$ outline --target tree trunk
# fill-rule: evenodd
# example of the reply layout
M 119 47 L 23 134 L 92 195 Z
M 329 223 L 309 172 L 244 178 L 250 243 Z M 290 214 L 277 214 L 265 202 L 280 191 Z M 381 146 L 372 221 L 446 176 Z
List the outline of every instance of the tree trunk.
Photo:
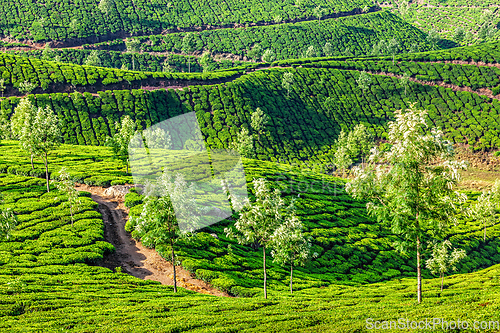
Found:
M 190 59 L 188 54 L 188 71 L 190 74 Z
M 173 269 L 173 274 L 174 288 L 174 292 L 177 292 L 176 274 L 175 256 L 173 244 L 173 241 L 171 241 L 171 253 Z
M 290 278 L 290 291 L 292 295 L 293 293 L 293 259 L 291 263 Z
M 32 153 L 31 155 L 31 161 L 32 171 L 34 171 L 34 165 L 33 161 L 34 157 Z
M 418 303 L 421 303 L 422 297 L 422 282 L 420 257 L 421 257 L 420 248 L 420 238 L 421 237 L 417 236 L 417 299 Z
M 444 275 L 445 274 L 441 273 L 441 291 L 443 291 L 444 279 Z
M 46 180 L 47 192 L 50 192 L 49 181 L 48 165 L 48 161 L 47 152 L 45 152 L 45 161 L 44 159 L 45 166 L 46 176 Z
M 266 248 L 264 244 L 263 249 L 263 263 L 264 281 L 264 298 L 267 299 L 267 283 L 266 266 Z

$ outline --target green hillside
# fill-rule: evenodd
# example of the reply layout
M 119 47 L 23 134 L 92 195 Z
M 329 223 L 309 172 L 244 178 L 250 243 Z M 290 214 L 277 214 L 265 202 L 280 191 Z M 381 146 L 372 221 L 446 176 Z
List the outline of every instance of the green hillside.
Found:
M 367 0 L 245 0 L 241 1 L 161 0 L 8 0 L 0 8 L 0 332 L 332 332 L 415 331 L 419 321 L 432 321 L 422 332 L 500 332 L 500 183 L 494 183 L 500 176 L 500 0 L 391 0 L 375 2 Z M 243 198 L 235 195 L 232 171 L 240 156 L 247 190 Z M 193 116 L 193 125 L 173 121 L 166 131 L 157 124 L 182 115 Z M 229 163 L 216 164 L 221 150 L 232 156 Z M 446 327 L 443 321 L 467 323 L 467 327 Z M 187 140 L 193 129 L 195 138 L 201 130 L 202 141 Z M 374 322 L 400 325 L 386 330 Z M 185 224 L 196 227 L 183 235 Z M 210 185 L 199 179 L 209 174 Z M 457 26 L 465 33 L 457 37 Z
M 387 12 L 376 12 L 367 14 L 351 16 L 343 18 L 285 24 L 276 24 L 267 26 L 231 29 L 209 30 L 194 33 L 196 44 L 195 50 L 200 53 L 204 50 L 208 50 L 215 54 L 230 54 L 242 57 L 246 56 L 255 44 L 259 44 L 263 50 L 270 49 L 274 52 L 277 60 L 293 58 L 298 58 L 304 55 L 309 47 L 313 46 L 317 55 L 324 55 L 323 47 L 328 41 L 332 46 L 332 55 L 350 55 L 363 56 L 370 55 L 374 45 L 381 40 L 396 39 L 399 45 L 398 52 L 421 51 L 431 50 L 431 46 L 427 41 L 424 33 L 393 15 Z M 173 52 L 180 53 L 182 49 L 182 40 L 186 33 L 173 33 L 173 34 L 139 37 L 144 52 Z M 88 48 L 119 50 L 125 50 L 124 40 L 117 40 L 84 46 Z
M 496 0 L 490 0 L 480 1 L 474 0 L 470 1 L 466 0 L 449 0 L 445 1 L 437 0 L 428 0 L 424 2 L 418 1 L 409 1 L 409 6 L 407 14 L 404 17 L 407 22 L 420 29 L 426 32 L 434 30 L 445 40 L 444 44 L 454 41 L 459 45 L 467 45 L 471 43 L 478 43 L 487 40 L 498 40 L 500 37 L 498 30 L 500 22 L 500 3 Z M 403 16 L 396 1 L 384 1 L 393 12 Z M 457 41 L 455 37 L 457 29 L 462 29 L 465 34 L 463 41 Z M 485 34 L 483 26 L 491 25 L 494 29 L 492 35 Z
M 280 67 L 257 70 L 217 85 L 189 85 L 188 77 L 212 78 L 231 77 L 238 73 L 232 71 L 197 74 L 142 73 L 68 65 L 61 67 L 116 74 L 126 78 L 128 74 L 142 77 L 161 76 L 183 78 L 172 83 L 188 87 L 184 89 L 154 90 L 106 90 L 98 93 L 44 94 L 29 96 L 38 105 L 51 105 L 62 121 L 64 142 L 74 144 L 101 145 L 112 132 L 115 122 L 125 115 L 130 115 L 141 129 L 178 114 L 196 111 L 204 136 L 210 148 L 227 148 L 236 137 L 242 126 L 249 127 L 250 115 L 258 106 L 271 117 L 272 124 L 255 144 L 258 159 L 273 161 L 283 160 L 296 163 L 303 161 L 331 163 L 331 147 L 342 128 L 349 129 L 361 122 L 369 126 L 378 137 L 384 138 L 387 124 L 394 111 L 415 102 L 420 107 L 430 110 L 429 116 L 436 126 L 441 127 L 453 141 L 467 143 L 479 149 L 500 147 L 498 140 L 500 103 L 497 98 L 485 96 L 484 89 L 491 89 L 489 94 L 498 94 L 499 74 L 497 67 L 417 62 L 401 62 L 393 66 L 389 60 L 368 60 L 330 61 L 311 59 L 276 63 Z M 391 73 L 397 76 L 373 75 L 369 89 L 362 95 L 356 81 L 361 70 L 371 70 L 375 73 Z M 6 98 L 1 104 L 3 123 L 6 124 L 19 98 Z M 294 72 L 294 85 L 289 99 L 281 83 L 284 72 Z M 406 93 L 398 75 L 410 74 L 416 81 L 409 81 Z M 29 59 L 42 68 L 52 63 Z M 451 87 L 435 86 L 433 82 L 451 83 Z M 459 88 L 478 89 L 461 92 Z M 19 61 L 28 59 L 14 58 Z
M 5 4 L 0 9 L 1 25 L 4 36 L 16 39 L 28 39 L 36 41 L 47 40 L 64 40 L 70 38 L 78 38 L 99 37 L 111 34 L 149 34 L 162 31 L 205 26 L 223 26 L 231 24 L 243 25 L 258 22 L 273 22 L 278 15 L 283 20 L 296 20 L 314 17 L 314 10 L 318 5 L 324 9 L 323 16 L 352 12 L 361 12 L 364 7 L 370 8 L 374 6 L 372 2 L 364 0 L 330 1 L 321 0 L 314 3 L 303 2 L 299 5 L 294 1 L 288 0 L 283 2 L 267 1 L 232 1 L 221 4 L 217 1 L 180 1 L 172 2 L 136 0 L 101 1 L 109 5 L 99 7 L 100 1 L 79 1 L 75 3 L 54 1 L 34 2 L 23 0 L 16 0 Z
M 415 275 L 415 263 L 393 249 L 392 244 L 396 238 L 367 216 L 364 203 L 355 201 L 344 192 L 344 181 L 327 175 L 313 172 L 305 172 L 299 168 L 281 164 L 246 159 L 243 165 L 250 188 L 252 179 L 264 177 L 281 190 L 285 200 L 295 199 L 299 217 L 303 221 L 308 235 L 313 237 L 313 250 L 319 257 L 302 268 L 297 268 L 294 285 L 298 290 L 329 285 L 333 283 L 349 284 L 370 283 Z M 260 278 L 261 252 L 239 245 L 225 236 L 224 228 L 231 224 L 230 219 L 202 230 L 189 242 L 182 242 L 177 245 L 177 255 L 184 268 L 216 287 L 233 295 L 250 296 L 258 293 L 261 283 Z M 57 208 L 63 199 L 57 193 L 45 194 L 35 191 L 27 196 L 17 194 L 11 198 L 9 188 L 18 188 L 20 180 L 37 184 L 42 182 L 22 176 L 32 174 L 28 156 L 18 148 L 16 142 L 8 142 L 0 147 L 0 171 L 16 176 L 3 176 L 6 181 L 17 181 L 3 190 L 6 195 L 6 204 L 20 214 L 28 214 L 19 220 L 28 224 L 22 224 L 12 235 L 5 250 L 7 268 L 20 260 L 23 267 L 38 267 L 47 265 L 45 256 L 52 258 L 50 264 L 68 264 L 81 261 L 73 261 L 75 254 L 68 252 L 69 259 L 56 250 L 62 257 L 53 258 L 52 246 L 30 245 L 30 249 L 41 247 L 47 251 L 28 258 L 17 251 L 11 252 L 27 239 L 45 241 L 44 228 L 55 229 L 45 223 L 47 219 L 33 220 L 34 215 L 51 216 L 62 209 Z M 113 161 L 108 149 L 103 147 L 90 147 L 80 150 L 78 146 L 66 146 L 51 154 L 50 173 L 54 179 L 62 167 L 69 169 L 72 179 L 77 182 L 98 186 L 131 182 L 131 177 L 126 175 L 123 165 Z M 469 253 L 469 257 L 460 264 L 458 272 L 466 273 L 500 263 L 500 244 L 498 240 L 500 224 L 488 229 L 487 241 L 483 242 L 483 230 L 477 222 L 464 220 L 462 216 L 463 223 L 451 230 L 447 237 Z M 274 291 L 286 291 L 288 275 L 287 270 L 270 263 L 271 279 L 269 286 Z M 85 245 L 95 244 L 95 256 L 83 261 L 88 262 L 103 255 L 97 249 L 108 243 L 100 242 L 103 233 L 98 233 L 85 241 Z M 140 213 L 141 197 L 133 193 L 127 195 L 125 205 L 132 207 L 131 215 Z M 100 217 L 89 211 L 94 206 L 85 204 L 75 220 Z M 35 174 L 43 174 L 43 164 L 37 159 Z M 159 253 L 167 257 L 166 249 L 158 248 Z M 135 225 L 127 224 L 126 229 L 131 232 Z M 66 223 L 63 218 L 58 226 L 63 228 Z M 34 206 L 29 197 L 39 201 Z M 471 193 L 469 200 L 475 198 L 478 194 Z M 218 239 L 214 238 L 209 234 L 218 234 Z M 33 213 L 34 208 L 43 212 Z M 426 272 L 427 279 L 433 277 Z M 412 257 L 412 251 L 406 255 Z M 109 251 L 109 246 L 102 249 Z M 54 213 L 47 214 L 54 209 Z
M 498 285 L 498 266 L 465 275 L 457 275 L 446 279 L 446 291 L 439 292 L 439 279 L 426 279 L 425 293 L 428 301 L 419 308 L 413 307 L 414 280 L 397 278 L 396 271 L 406 272 L 405 260 L 392 250 L 386 251 L 387 241 L 373 234 L 373 238 L 367 237 L 379 228 L 364 217 L 362 206 L 342 195 L 337 197 L 316 192 L 313 187 L 303 193 L 299 210 L 315 240 L 315 248 L 324 248 L 321 258 L 297 273 L 297 290 L 293 297 L 282 291 L 286 272 L 275 265 L 269 266 L 272 299 L 218 298 L 182 290 L 175 294 L 167 287 L 93 265 L 105 252 L 113 250 L 109 243 L 103 242 L 102 221 L 93 209 L 96 205 L 82 192 L 83 203 L 75 217 L 74 227 L 70 226 L 69 210 L 61 205 L 64 198 L 59 192 L 44 193 L 44 180 L 0 173 L 0 189 L 5 197 L 6 205 L 14 209 L 21 223 L 9 240 L 0 242 L 0 282 L 2 329 L 30 331 L 42 330 L 107 331 L 114 327 L 121 331 L 131 329 L 138 332 L 155 330 L 186 331 L 206 331 L 208 325 L 216 330 L 259 331 L 268 327 L 278 331 L 291 329 L 334 332 L 353 331 L 365 327 L 367 317 L 382 320 L 396 320 L 401 317 L 416 319 L 428 317 L 440 310 L 440 316 L 450 320 L 458 316 L 463 320 L 489 320 L 494 313 L 498 297 L 494 291 Z M 250 268 L 259 261 L 257 253 L 232 243 L 232 254 L 227 254 L 226 239 L 217 240 L 206 233 L 198 233 L 196 247 L 182 250 L 182 263 L 202 278 L 245 295 L 252 295 L 255 287 L 260 277 L 258 271 Z M 451 239 L 467 248 L 472 256 L 460 267 L 464 271 L 492 265 L 500 255 L 495 253 L 498 228 L 490 232 L 488 246 L 481 245 L 482 231 L 472 224 L 460 230 Z M 299 182 L 318 180 L 314 174 L 303 175 L 296 169 L 250 161 L 245 165 L 249 176 L 267 176 L 281 170 L 289 179 Z M 356 283 L 391 278 L 395 281 L 354 287 L 334 284 L 327 278 L 344 280 L 349 277 Z M 236 262 L 251 270 L 231 270 Z M 373 256 L 368 271 L 362 262 Z M 198 247 L 211 249 L 202 252 Z

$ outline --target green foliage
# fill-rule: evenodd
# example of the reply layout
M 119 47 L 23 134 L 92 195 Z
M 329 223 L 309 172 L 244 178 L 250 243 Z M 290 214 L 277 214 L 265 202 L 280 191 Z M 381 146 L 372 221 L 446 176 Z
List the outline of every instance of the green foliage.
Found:
M 173 274 L 174 284 L 174 292 L 177 292 L 177 284 L 175 267 L 177 263 L 174 249 L 174 245 L 181 239 L 187 237 L 188 233 L 193 232 L 195 227 L 199 225 L 199 213 L 194 195 L 195 189 L 193 186 L 188 184 L 180 174 L 173 175 L 165 170 L 154 185 L 149 183 L 145 190 L 145 195 L 144 204 L 140 215 L 131 218 L 128 224 L 127 229 L 132 230 L 132 235 L 142 241 L 142 243 L 149 247 L 162 247 L 169 246 L 171 251 L 171 262 L 174 268 Z M 181 218 L 184 228 L 180 230 L 179 223 Z
M 120 33 L 128 35 L 140 35 L 156 33 L 160 33 L 165 30 L 170 30 L 200 27 L 205 26 L 223 26 L 231 24 L 240 25 L 257 22 L 272 22 L 275 16 L 279 15 L 286 20 L 304 19 L 313 16 L 314 7 L 310 6 L 295 7 L 293 2 L 281 3 L 265 0 L 256 3 L 251 1 L 231 2 L 221 7 L 217 1 L 212 0 L 208 2 L 197 0 L 183 3 L 155 1 L 151 2 L 135 2 L 131 0 L 118 1 L 108 0 L 76 3 L 63 3 L 55 1 L 44 3 L 34 3 L 24 0 L 16 0 L 6 4 L 0 10 L 0 16 L 5 18 L 3 34 L 19 40 L 30 39 L 37 41 L 50 40 L 65 40 L 71 38 L 80 38 L 97 37 Z M 371 2 L 363 0 L 333 1 L 321 0 L 315 3 L 324 9 L 324 15 L 342 12 L 349 12 L 365 6 L 374 6 Z M 57 24 L 52 23 L 57 20 Z
M 365 71 L 364 71 L 360 73 L 358 79 L 357 78 L 357 83 L 359 87 L 363 92 L 363 93 L 368 89 L 370 85 L 372 80 L 371 79 L 370 74 L 369 74 Z
M 292 237 L 296 237 L 301 235 L 285 235 L 283 230 L 279 227 L 293 227 L 295 229 L 300 229 L 300 222 L 295 214 L 293 204 L 287 207 L 281 196 L 281 192 L 276 188 L 273 192 L 264 178 L 253 180 L 253 185 L 255 196 L 255 202 L 238 202 L 237 198 L 232 197 L 232 206 L 239 211 L 239 219 L 234 223 L 234 228 L 226 228 L 225 233 L 230 238 L 236 239 L 239 244 L 248 245 L 250 244 L 262 246 L 263 250 L 264 284 L 264 298 L 267 298 L 266 247 L 275 248 L 275 253 L 279 260 L 283 260 L 286 255 L 283 251 L 288 252 L 286 248 L 292 244 Z M 288 248 L 293 252 L 297 251 L 294 245 L 293 248 Z
M 115 123 L 115 129 L 116 131 L 113 137 L 109 137 L 106 141 L 106 146 L 111 147 L 113 154 L 116 158 L 121 160 L 126 165 L 128 174 L 129 147 L 129 144 L 131 139 L 134 135 L 136 131 L 136 125 L 133 121 L 129 116 L 125 116 L 120 123 Z
M 98 51 L 97 50 L 93 50 L 84 61 L 84 65 L 89 66 L 101 66 L 101 62 Z
M 73 228 L 74 219 L 74 215 L 79 208 L 82 203 L 79 197 L 78 192 L 75 188 L 75 183 L 71 181 L 69 173 L 63 167 L 59 172 L 59 182 L 56 183 L 56 188 L 64 194 L 67 198 L 66 204 L 69 208 L 71 220 L 71 225 Z
M 293 73 L 289 72 L 287 72 L 283 74 L 282 85 L 283 88 L 287 90 L 287 97 L 290 97 L 290 91 L 293 85 Z
M 165 55 L 145 53 L 134 53 L 115 51 L 107 51 L 87 49 L 66 49 L 51 50 L 49 60 L 80 65 L 89 65 L 120 69 L 127 71 L 133 57 L 136 70 L 148 72 L 163 72 L 168 73 L 188 71 L 188 59 L 191 65 L 191 72 L 202 72 L 203 68 L 201 61 L 201 57 L 193 56 L 186 56 L 179 54 L 169 54 Z M 231 68 L 251 64 L 247 62 L 228 59 L 218 59 L 210 62 L 209 70 L 218 70 Z M 10 53 L 32 58 L 43 59 L 43 51 L 34 50 L 32 51 L 10 51 Z M 167 71 L 163 70 L 165 66 L 170 66 L 171 70 Z M 93 61 L 86 62 L 90 59 Z
M 272 25 L 210 30 L 189 33 L 195 37 L 197 50 L 209 50 L 214 54 L 233 54 L 242 57 L 249 55 L 253 60 L 262 59 L 257 55 L 262 55 L 265 50 L 269 49 L 273 51 L 277 60 L 300 58 L 311 45 L 319 52 L 328 41 L 332 46 L 332 56 L 344 56 L 347 48 L 355 56 L 364 56 L 371 53 L 374 45 L 381 40 L 395 39 L 400 45 L 399 52 L 409 52 L 413 45 L 417 45 L 417 50 L 424 51 L 431 50 L 432 46 L 426 39 L 426 35 L 419 30 L 386 11 L 378 12 L 319 21 L 312 21 Z M 172 34 L 136 37 L 144 46 L 144 51 L 151 52 L 168 52 L 178 53 L 183 52 L 183 40 L 188 33 L 170 33 Z M 98 48 L 102 50 L 123 50 L 125 46 L 122 39 L 106 42 L 87 46 L 91 48 Z
M 487 227 L 490 227 L 495 224 L 498 218 L 495 213 L 500 210 L 500 180 L 496 180 L 495 184 L 494 184 L 490 190 L 485 191 L 478 197 L 477 202 L 470 206 L 468 212 L 467 212 L 470 217 L 477 220 L 484 225 L 484 241 L 486 241 L 486 231 Z
M 406 112 L 396 110 L 396 120 L 389 124 L 388 140 L 392 145 L 390 151 L 383 153 L 374 150 L 369 158 L 370 164 L 365 168 L 355 168 L 354 172 L 355 178 L 347 184 L 346 191 L 356 198 L 369 200 L 367 207 L 369 213 L 388 226 L 400 239 L 396 245 L 402 251 L 406 251 L 409 247 L 417 249 L 418 288 L 417 292 L 418 302 L 421 303 L 421 269 L 420 264 L 421 248 L 429 234 L 438 237 L 442 236 L 450 222 L 458 223 L 455 216 L 457 209 L 456 205 L 465 199 L 453 189 L 460 182 L 460 170 L 465 168 L 465 163 L 453 161 L 453 146 L 443 138 L 443 133 L 436 129 L 427 130 L 426 111 L 416 109 L 413 104 Z
M 262 57 L 262 62 L 269 63 L 274 61 L 276 57 L 275 56 L 274 52 L 270 49 L 266 49 L 263 54 Z
M 17 218 L 11 208 L 6 208 L 2 207 L 3 203 L 3 197 L 0 191 L 0 241 L 4 239 L 8 239 L 11 233 L 16 227 L 18 223 Z
M 438 274 L 444 282 L 444 275 L 451 270 L 456 272 L 456 264 L 462 260 L 466 257 L 466 253 L 463 249 L 461 250 L 455 248 L 451 253 L 448 253 L 452 246 L 451 242 L 445 239 L 441 244 L 435 243 L 432 248 L 432 257 L 426 261 L 426 268 L 430 270 L 434 275 Z M 441 285 L 441 290 L 443 290 L 443 281 Z
M 270 123 L 270 117 L 266 114 L 265 114 L 261 108 L 257 108 L 251 115 L 251 126 L 253 130 L 260 134 L 262 134 L 265 130 L 266 126 Z

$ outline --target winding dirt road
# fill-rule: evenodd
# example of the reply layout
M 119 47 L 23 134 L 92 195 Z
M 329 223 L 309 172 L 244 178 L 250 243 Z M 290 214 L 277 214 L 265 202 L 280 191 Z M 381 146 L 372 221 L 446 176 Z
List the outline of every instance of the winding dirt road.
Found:
M 105 240 L 111 243 L 115 248 L 115 252 L 106 255 L 99 265 L 113 270 L 117 267 L 121 267 L 123 272 L 141 279 L 158 281 L 165 285 L 173 285 L 173 269 L 172 264 L 164 259 L 153 249 L 146 248 L 140 242 L 133 239 L 128 232 L 125 231 L 125 224 L 128 218 L 128 210 L 124 205 L 122 198 L 118 198 L 106 196 L 102 187 L 92 187 L 85 185 L 79 185 L 75 188 L 80 191 L 86 191 L 91 193 L 91 198 L 98 203 L 98 210 L 102 215 L 104 226 L 104 234 Z M 190 272 L 178 266 L 176 267 L 177 279 L 177 285 L 183 288 L 206 294 L 229 297 L 229 295 L 214 288 L 209 285 L 204 281 L 193 278 Z

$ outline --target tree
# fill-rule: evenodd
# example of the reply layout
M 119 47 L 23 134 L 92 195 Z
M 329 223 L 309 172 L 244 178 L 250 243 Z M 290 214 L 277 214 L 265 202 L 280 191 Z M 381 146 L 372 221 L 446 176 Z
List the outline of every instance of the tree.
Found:
M 161 128 L 157 127 L 156 129 L 152 130 L 150 129 L 143 132 L 144 137 L 146 141 L 147 147 L 151 149 L 170 149 L 172 146 L 172 142 L 170 132 L 166 131 Z
M 31 134 L 32 135 L 35 148 L 35 155 L 41 156 L 45 166 L 46 180 L 47 192 L 50 192 L 49 182 L 48 161 L 48 153 L 61 144 L 61 128 L 59 120 L 57 116 L 48 105 L 46 108 L 39 107 L 35 116 L 33 124 L 33 128 Z
M 2 78 L 0 80 L 0 91 L 2 95 L 2 99 L 4 97 L 4 93 L 6 88 L 5 84 L 5 80 L 6 79 Z
M 333 56 L 334 52 L 334 50 L 332 44 L 328 42 L 326 42 L 323 48 L 323 53 L 326 54 L 324 55 L 329 57 Z
M 404 87 L 404 91 L 405 97 L 407 94 L 407 90 L 409 82 L 410 76 L 405 72 L 400 80 L 402 88 L 403 87 Z
M 486 41 L 493 39 L 493 38 L 497 32 L 497 29 L 493 23 L 484 23 L 480 28 L 478 32 L 478 36 L 481 40 Z
M 497 180 L 492 188 L 488 191 L 484 191 L 474 204 L 467 210 L 467 214 L 474 219 L 482 223 L 484 227 L 484 241 L 486 241 L 486 231 L 487 227 L 494 225 L 496 220 L 498 219 L 496 215 L 497 211 L 500 211 L 500 180 Z
M 75 19 L 72 19 L 69 25 L 69 30 L 74 33 L 77 33 L 78 31 L 79 24 L 78 19 L 74 18 Z
M 345 177 L 345 173 L 348 167 L 352 165 L 353 161 L 350 156 L 347 148 L 345 145 L 341 145 L 336 149 L 335 153 L 333 163 L 337 169 L 341 170 L 342 172 L 342 177 Z M 341 131 L 341 136 L 346 133 L 342 132 Z
M 42 52 L 42 60 L 49 60 L 51 59 L 51 55 L 52 51 L 50 47 L 50 43 L 46 43 Z
M 196 44 L 195 35 L 192 33 L 187 33 L 184 37 L 182 41 L 182 50 L 185 54 L 189 55 L 195 51 L 196 49 Z M 190 59 L 188 56 L 188 71 L 190 74 Z
M 203 69 L 203 72 L 207 72 L 215 69 L 215 62 L 210 52 L 209 51 L 205 51 L 200 58 L 199 62 Z
M 92 50 L 84 62 L 84 65 L 91 66 L 101 66 L 101 62 L 99 54 L 99 51 L 95 50 Z
M 335 148 L 336 150 L 333 162 L 337 169 L 342 170 L 342 175 L 345 176 L 345 170 L 356 160 L 361 159 L 363 164 L 365 156 L 369 154 L 374 145 L 373 137 L 368 130 L 363 124 L 357 124 L 354 129 L 347 134 L 343 129 L 335 143 Z
M 31 134 L 32 130 L 34 126 L 34 121 L 37 109 L 32 104 L 30 100 L 26 98 L 23 98 L 18 105 L 14 110 L 14 114 L 11 119 L 11 128 L 13 136 L 18 140 L 21 148 L 29 153 L 31 157 L 31 161 L 32 171 L 34 171 L 34 166 L 33 162 L 34 156 L 36 152 L 34 138 Z
M 269 184 L 265 179 L 262 178 L 253 180 L 253 184 L 255 197 L 255 201 L 252 205 L 247 201 L 243 206 L 238 219 L 235 223 L 233 228 L 225 228 L 225 232 L 228 237 L 235 239 L 241 244 L 247 245 L 250 244 L 262 246 L 263 256 L 264 290 L 264 296 L 267 300 L 267 284 L 266 261 L 266 249 L 271 243 L 274 235 L 279 226 L 286 224 L 291 224 L 290 220 L 293 219 L 293 204 L 287 206 L 281 196 L 281 192 L 277 189 L 271 191 Z M 242 205 L 235 202 L 233 197 L 232 203 L 233 207 Z
M 147 184 L 143 193 L 145 196 L 144 203 L 141 214 L 136 217 L 131 217 L 130 224 L 135 225 L 134 236 L 140 238 L 144 245 L 149 247 L 170 246 L 171 260 L 173 268 L 174 292 L 177 292 L 176 267 L 177 263 L 174 246 L 179 241 L 187 238 L 192 235 L 193 230 L 180 230 L 178 222 L 178 216 L 189 226 L 195 226 L 199 224 L 199 217 L 197 205 L 195 199 L 195 189 L 193 184 L 188 185 L 181 174 L 173 174 L 165 170 L 155 184 Z
M 71 179 L 69 174 L 64 167 L 59 172 L 59 182 L 56 183 L 56 188 L 67 196 L 67 201 L 63 204 L 69 207 L 71 219 L 71 226 L 73 226 L 74 220 L 74 215 L 81 205 L 81 201 L 79 197 L 78 191 L 74 188 L 75 184 Z
M 290 91 L 292 87 L 294 82 L 293 77 L 293 73 L 289 72 L 287 72 L 283 74 L 282 83 L 282 87 L 287 90 L 287 97 L 290 97 Z
M 440 244 L 436 243 L 433 246 L 432 253 L 432 257 L 426 261 L 426 267 L 435 275 L 439 274 L 441 281 L 441 291 L 443 291 L 444 281 L 444 275 L 450 270 L 456 271 L 456 264 L 467 256 L 465 250 L 461 249 L 459 250 L 454 248 L 452 252 L 448 253 L 452 246 L 451 241 L 446 240 Z
M 121 124 L 115 122 L 116 134 L 112 137 L 108 137 L 105 144 L 107 146 L 112 148 L 112 151 L 115 157 L 121 160 L 126 166 L 126 172 L 128 173 L 129 156 L 128 151 L 129 142 L 134 135 L 136 126 L 132 119 L 127 115 L 122 119 Z
M 278 24 L 282 22 L 283 19 L 281 15 L 277 14 L 273 16 L 273 19 L 274 23 Z
M 458 27 L 454 32 L 452 39 L 457 43 L 460 44 L 465 40 L 466 35 L 465 31 L 462 27 Z
M 260 59 L 261 59 L 263 51 L 262 47 L 258 44 L 254 44 L 252 48 L 248 51 L 247 56 L 252 59 L 256 61 Z
M 30 94 L 37 86 L 37 85 L 28 81 L 25 81 L 20 83 L 18 89 L 20 93 L 26 94 Z
M 386 53 L 387 49 L 387 44 L 385 40 L 381 40 L 376 44 L 374 45 L 371 54 L 374 55 L 382 55 Z
M 109 14 L 113 8 L 114 2 L 113 0 L 100 0 L 98 7 L 100 11 L 106 15 L 110 15 Z
M 237 138 L 236 141 L 232 142 L 229 147 L 232 149 L 237 150 L 240 155 L 245 157 L 248 158 L 253 158 L 255 157 L 255 153 L 253 147 L 253 137 L 245 127 L 243 127 L 241 131 L 237 134 Z
M 253 130 L 257 133 L 261 134 L 265 128 L 265 127 L 270 121 L 270 120 L 269 116 L 262 111 L 262 109 L 258 108 L 253 112 L 251 116 L 251 126 Z
M 399 43 L 395 39 L 391 39 L 387 44 L 387 47 L 388 53 L 392 55 L 393 59 L 393 66 L 395 63 L 395 55 L 398 51 L 399 47 Z
M 435 29 L 431 29 L 428 33 L 426 38 L 429 43 L 431 44 L 433 49 L 436 49 L 438 41 L 440 40 L 440 37 L 438 33 Z
M 370 74 L 365 71 L 361 72 L 360 73 L 360 74 L 356 82 L 357 82 L 359 88 L 365 93 L 365 91 L 369 88 L 371 81 L 371 79 Z
M 398 11 L 400 15 L 403 20 L 406 20 L 406 15 L 408 14 L 409 10 L 409 1 L 407 0 L 400 0 L 396 2 L 398 9 Z
M 317 17 L 319 24 L 321 19 L 327 12 L 328 11 L 320 6 L 318 6 L 314 8 L 313 12 L 315 17 Z
M 354 179 L 346 185 L 346 191 L 356 199 L 369 200 L 367 207 L 369 214 L 376 216 L 379 221 L 390 228 L 392 232 L 398 236 L 397 249 L 403 252 L 411 248 L 416 249 L 417 271 L 417 299 L 420 304 L 422 297 L 421 250 L 428 237 L 441 238 L 450 222 L 456 222 L 457 203 L 465 201 L 466 196 L 453 190 L 460 180 L 460 170 L 466 167 L 465 162 L 451 161 L 454 153 L 452 144 L 444 139 L 442 131 L 434 128 L 427 132 L 426 111 L 416 109 L 414 104 L 405 112 L 399 110 L 395 112 L 395 121 L 389 123 L 388 142 L 393 145 L 383 152 L 374 149 L 369 158 L 369 164 L 364 168 L 354 168 Z
M 8 239 L 12 230 L 14 230 L 18 223 L 17 217 L 15 215 L 12 209 L 10 208 L 4 208 L 0 205 L 0 240 L 4 239 Z M 0 192 L 0 204 L 3 204 L 3 198 Z
M 305 53 L 305 57 L 308 58 L 316 57 L 317 55 L 317 53 L 313 45 L 310 45 L 307 49 Z
M 303 266 L 311 256 L 310 254 L 311 248 L 311 242 L 303 233 L 304 226 L 295 213 L 295 210 L 291 209 L 288 217 L 285 222 L 277 228 L 271 237 L 271 241 L 270 243 L 272 250 L 271 254 L 275 262 L 283 266 L 286 265 L 290 265 L 290 293 L 293 294 L 293 269 L 297 266 Z M 317 252 L 313 255 L 317 256 Z
M 270 49 L 266 49 L 262 56 L 262 61 L 268 63 L 273 62 L 275 60 L 275 56 L 274 52 Z
M 136 53 L 140 52 L 141 48 L 141 43 L 138 39 L 132 38 L 131 39 L 127 39 L 125 40 L 126 50 L 127 53 L 131 53 L 132 55 L 132 70 L 136 71 L 135 70 L 135 53 Z
M 172 73 L 174 72 L 174 68 L 170 65 L 167 59 L 163 62 L 162 68 L 162 72 L 167 73 Z

